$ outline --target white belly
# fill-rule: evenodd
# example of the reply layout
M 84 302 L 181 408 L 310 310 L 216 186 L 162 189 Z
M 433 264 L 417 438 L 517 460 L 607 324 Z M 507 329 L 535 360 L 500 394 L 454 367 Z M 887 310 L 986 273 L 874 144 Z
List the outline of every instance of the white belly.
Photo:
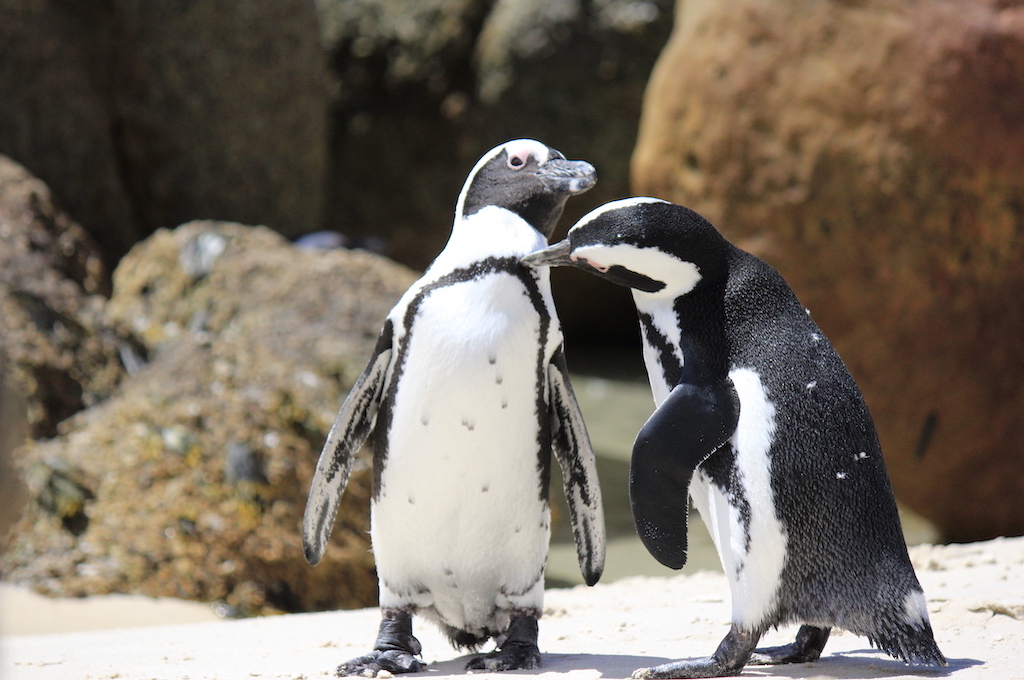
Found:
M 731 444 L 736 455 L 736 491 L 743 495 L 749 507 L 749 536 L 738 506 L 698 468 L 690 487 L 690 495 L 716 546 L 732 595 L 733 621 L 751 630 L 759 628 L 774 609 L 781 574 L 785 561 L 787 538 L 776 511 L 770 481 L 770 451 L 775 429 L 775 410 L 764 389 L 756 372 L 743 368 L 729 372 L 741 402 L 739 423 Z
M 432 607 L 447 624 L 468 631 L 491 622 L 496 610 L 515 606 L 540 608 L 543 589 L 542 573 L 550 535 L 548 506 L 541 498 L 538 459 L 537 370 L 539 317 L 515 277 L 497 273 L 480 282 L 450 286 L 437 290 L 424 300 L 408 338 L 407 355 L 398 384 L 380 493 L 372 508 L 372 540 L 381 587 L 381 605 Z

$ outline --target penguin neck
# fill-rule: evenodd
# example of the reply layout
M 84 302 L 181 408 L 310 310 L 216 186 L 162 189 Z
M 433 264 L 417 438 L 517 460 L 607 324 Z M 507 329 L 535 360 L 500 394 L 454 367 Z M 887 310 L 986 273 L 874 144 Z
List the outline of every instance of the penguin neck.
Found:
M 655 400 L 659 404 L 665 399 L 672 388 L 681 383 L 704 385 L 721 380 L 728 373 L 726 341 L 724 331 L 724 309 L 721 286 L 708 285 L 675 298 L 633 292 L 640 319 L 644 343 L 644 357 Z
M 512 211 L 496 206 L 487 206 L 468 216 L 458 216 L 454 223 L 451 235 L 445 247 L 430 268 L 446 271 L 488 258 L 501 257 L 521 257 L 547 246 L 547 240 L 526 221 Z

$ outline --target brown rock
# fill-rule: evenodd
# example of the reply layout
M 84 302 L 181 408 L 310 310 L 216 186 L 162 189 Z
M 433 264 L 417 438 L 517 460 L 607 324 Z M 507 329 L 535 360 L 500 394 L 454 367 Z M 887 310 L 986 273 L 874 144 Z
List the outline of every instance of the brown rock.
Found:
M 651 78 L 632 168 L 635 192 L 668 198 L 702 212 L 741 246 L 770 260 L 787 278 L 848 363 L 874 414 L 897 495 L 910 507 L 933 521 L 950 540 L 968 540 L 1024 532 L 1024 389 L 1024 268 L 1024 6 L 993 0 L 948 3 L 932 0 L 831 3 L 743 0 L 725 7 L 709 2 L 680 2 L 674 33 Z
M 308 252 L 295 248 L 267 229 L 198 221 L 171 231 L 161 230 L 132 250 L 116 271 L 110 314 L 143 338 L 153 359 L 105 402 L 74 417 L 59 438 L 27 448 L 21 461 L 35 502 L 20 523 L 2 563 L 4 579 L 29 582 L 42 591 L 60 596 L 120 591 L 227 603 L 243 613 L 371 605 L 376 599 L 376 582 L 368 538 L 369 460 L 352 475 L 324 563 L 313 569 L 304 562 L 299 529 L 315 461 L 345 392 L 361 371 L 386 313 L 416 275 L 373 254 L 355 251 Z
M 59 423 L 78 411 L 107 397 L 126 373 L 119 355 L 130 345 L 131 337 L 106 315 L 104 293 L 109 291 L 109 281 L 96 245 L 81 227 L 54 207 L 48 187 L 19 165 L 0 155 L 0 355 L 5 355 L 11 388 L 25 398 L 30 433 L 35 437 L 55 436 Z

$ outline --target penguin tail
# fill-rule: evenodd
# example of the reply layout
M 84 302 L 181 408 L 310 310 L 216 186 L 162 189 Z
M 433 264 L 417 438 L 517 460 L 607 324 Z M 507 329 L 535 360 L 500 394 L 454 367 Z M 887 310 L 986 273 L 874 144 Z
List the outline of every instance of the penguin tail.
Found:
M 452 646 L 457 649 L 467 651 L 471 653 L 477 653 L 482 646 L 492 637 L 486 633 L 481 635 L 474 632 L 459 629 L 445 624 L 441 624 L 442 631 L 446 634 Z
M 872 645 L 893 657 L 911 665 L 930 666 L 946 666 L 947 662 L 944 656 L 936 644 L 930 624 L 924 621 L 923 626 L 905 624 L 899 625 L 896 629 L 885 635 L 869 635 L 868 638 Z

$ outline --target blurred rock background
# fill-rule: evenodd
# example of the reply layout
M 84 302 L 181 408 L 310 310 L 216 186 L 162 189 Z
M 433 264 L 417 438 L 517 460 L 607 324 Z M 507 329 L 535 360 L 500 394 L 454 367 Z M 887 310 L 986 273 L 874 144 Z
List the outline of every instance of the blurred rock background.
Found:
M 135 592 L 221 601 L 238 613 L 372 604 L 376 588 L 365 533 L 366 471 L 354 476 L 325 565 L 311 571 L 302 559 L 297 530 L 312 467 L 337 408 L 361 368 L 388 308 L 446 241 L 459 188 L 481 152 L 512 137 L 535 137 L 598 167 L 598 187 L 569 203 L 561 230 L 599 203 L 639 192 L 674 200 L 704 213 L 732 239 L 779 267 L 846 360 L 873 410 L 899 500 L 933 522 L 947 541 L 1024 533 L 1024 268 L 1024 3 L 1007 0 L 863 0 L 856 2 L 740 0 L 284 0 L 167 2 L 0 0 L 0 324 L 2 453 L 12 454 L 17 480 L 0 459 L 0 521 L 11 523 L 0 575 L 52 593 Z M 634 313 L 627 293 L 583 274 L 558 270 L 554 283 L 572 360 L 599 351 L 603 367 L 639 365 Z M 312 252 L 289 241 L 324 230 L 348 247 Z

